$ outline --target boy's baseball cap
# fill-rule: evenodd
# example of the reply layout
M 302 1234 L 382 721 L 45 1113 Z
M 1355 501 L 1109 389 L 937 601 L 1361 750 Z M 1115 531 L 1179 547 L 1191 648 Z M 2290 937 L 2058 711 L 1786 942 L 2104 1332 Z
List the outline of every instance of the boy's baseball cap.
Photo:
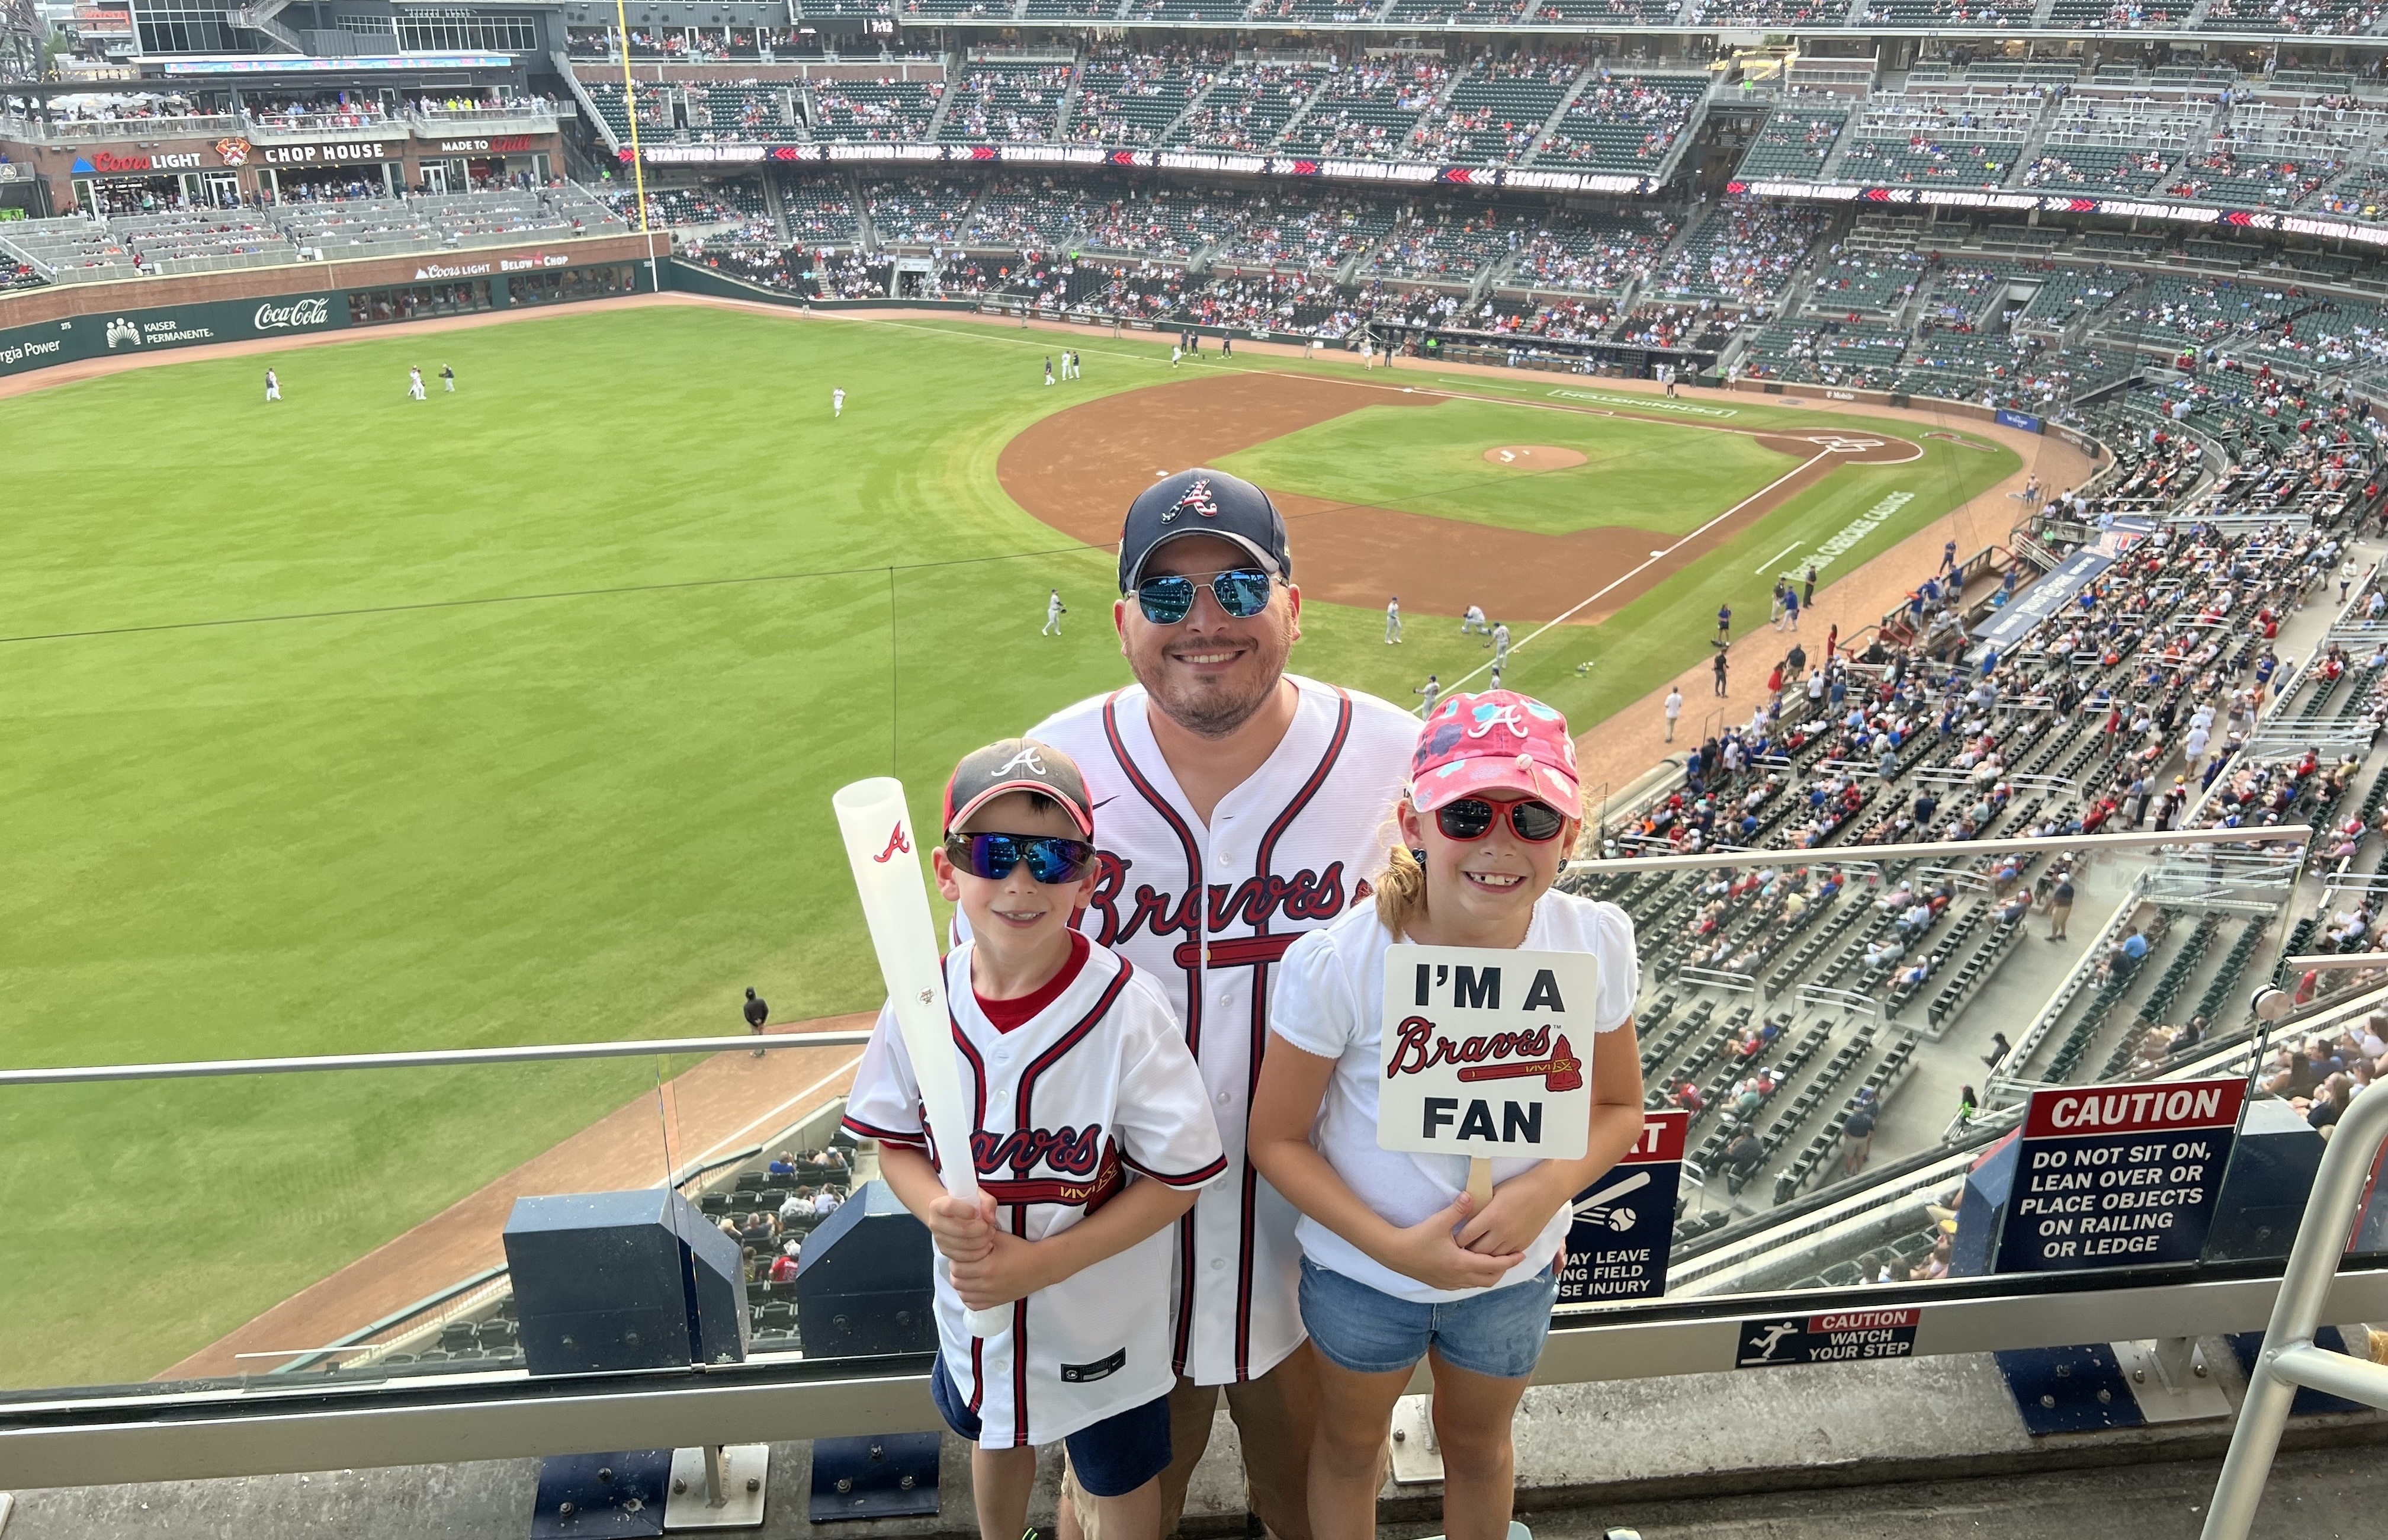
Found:
M 1138 494 L 1130 506 L 1124 524 L 1118 572 L 1122 593 L 1133 592 L 1151 552 L 1173 538 L 1191 534 L 1215 535 L 1243 547 L 1272 577 L 1289 580 L 1290 562 L 1283 520 L 1265 492 L 1244 478 L 1213 469 L 1197 467 L 1162 477 Z
M 1573 743 L 1562 713 L 1541 702 L 1507 690 L 1445 697 L 1423 726 L 1413 759 L 1409 797 L 1419 812 L 1430 812 L 1463 796 L 1497 792 L 1518 794 L 1545 800 L 1571 817 L 1581 817 L 1581 794 Z
M 1009 738 L 965 755 L 949 780 L 944 798 L 944 832 L 949 834 L 988 801 L 1007 792 L 1026 791 L 1049 798 L 1067 815 L 1084 836 L 1091 839 L 1094 829 L 1091 802 L 1079 769 L 1068 755 L 1049 745 L 1025 738 Z

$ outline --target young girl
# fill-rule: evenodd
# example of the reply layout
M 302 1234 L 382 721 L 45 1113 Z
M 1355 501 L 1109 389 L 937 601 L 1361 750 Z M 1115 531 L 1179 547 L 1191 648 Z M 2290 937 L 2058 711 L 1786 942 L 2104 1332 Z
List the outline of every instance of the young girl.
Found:
M 1376 901 L 1304 937 L 1285 954 L 1271 1002 L 1271 1040 L 1250 1114 L 1250 1160 L 1301 1213 L 1301 1311 L 1319 1359 L 1323 1398 L 1311 1460 L 1310 1513 L 1316 1540 L 1373 1540 L 1381 1456 L 1392 1410 L 1421 1355 L 1433 1360 L 1433 1417 L 1445 1464 L 1445 1525 L 1450 1540 L 1502 1540 L 1513 1511 L 1512 1417 L 1547 1332 L 1573 1198 L 1632 1148 L 1644 1129 L 1643 1093 L 1632 1014 L 1639 974 L 1631 923 L 1619 908 L 1550 891 L 1577 831 L 1580 796 L 1571 742 L 1560 713 L 1519 694 L 1492 692 L 1446 699 L 1423 727 L 1407 795 L 1397 809 L 1401 843 L 1374 882 Z M 1495 1159 L 1492 1200 L 1477 1212 L 1467 1191 L 1468 1158 L 1383 1152 L 1376 1141 L 1385 955 L 1395 940 L 1431 945 L 1592 952 L 1600 961 L 1588 1149 L 1580 1161 Z

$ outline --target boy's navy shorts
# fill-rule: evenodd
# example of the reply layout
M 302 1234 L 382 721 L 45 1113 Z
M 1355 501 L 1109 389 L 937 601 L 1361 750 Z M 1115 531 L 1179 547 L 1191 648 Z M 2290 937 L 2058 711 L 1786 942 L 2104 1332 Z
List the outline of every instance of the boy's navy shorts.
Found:
M 1167 1394 L 1068 1434 L 1064 1441 L 1080 1486 L 1095 1497 L 1117 1497 L 1131 1494 L 1168 1468 L 1172 1456 Z M 932 1394 L 938 1410 L 953 1432 L 975 1445 L 983 1433 L 981 1419 L 972 1412 L 948 1376 L 941 1352 L 933 1374 Z

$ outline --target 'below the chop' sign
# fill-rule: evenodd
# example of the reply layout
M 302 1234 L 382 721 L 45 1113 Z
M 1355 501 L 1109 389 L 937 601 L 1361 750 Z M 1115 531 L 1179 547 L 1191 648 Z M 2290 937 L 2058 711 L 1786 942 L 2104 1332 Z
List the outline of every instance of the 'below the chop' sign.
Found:
M 1587 1147 L 1592 1096 L 1588 1074 L 1599 984 L 1599 963 L 1591 954 L 1400 945 L 1388 948 L 1378 1100 L 1378 1143 L 1389 1151 L 1521 1159 L 1581 1159 Z
M 2041 1089 L 2032 1093 L 1997 1254 L 1997 1272 L 2063 1270 L 2195 1260 L 2201 1255 L 2244 1099 L 2245 1081 L 2231 1079 Z

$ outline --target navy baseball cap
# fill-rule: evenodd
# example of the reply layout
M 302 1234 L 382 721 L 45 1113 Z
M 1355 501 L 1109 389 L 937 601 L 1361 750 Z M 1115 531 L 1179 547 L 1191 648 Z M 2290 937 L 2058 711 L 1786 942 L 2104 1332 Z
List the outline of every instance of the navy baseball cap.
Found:
M 1244 478 L 1213 469 L 1197 467 L 1161 478 L 1133 500 L 1125 518 L 1121 543 L 1118 578 L 1123 594 L 1134 592 L 1145 564 L 1153 551 L 1172 539 L 1189 534 L 1211 534 L 1242 546 L 1270 576 L 1289 581 L 1290 563 L 1283 520 L 1265 492 Z

